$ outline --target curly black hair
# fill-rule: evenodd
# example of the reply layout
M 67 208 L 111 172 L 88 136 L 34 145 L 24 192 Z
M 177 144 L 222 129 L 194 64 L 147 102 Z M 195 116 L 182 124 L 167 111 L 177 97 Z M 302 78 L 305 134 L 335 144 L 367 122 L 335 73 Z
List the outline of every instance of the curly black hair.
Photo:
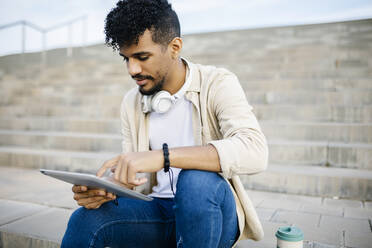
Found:
M 107 16 L 105 22 L 105 41 L 106 45 L 118 51 L 123 46 L 129 46 L 134 44 L 138 44 L 140 35 L 141 37 L 147 28 L 152 32 L 152 40 L 156 43 L 163 45 L 167 45 L 176 37 L 180 37 L 180 26 L 177 14 L 175 12 L 172 8 L 170 3 L 166 0 L 120 0 Z

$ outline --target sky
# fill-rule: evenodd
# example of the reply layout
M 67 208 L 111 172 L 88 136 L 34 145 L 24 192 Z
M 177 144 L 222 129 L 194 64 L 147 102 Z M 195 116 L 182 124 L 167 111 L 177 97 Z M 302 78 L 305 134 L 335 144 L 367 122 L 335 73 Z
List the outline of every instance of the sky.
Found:
M 237 29 L 319 23 L 372 18 L 372 0 L 236 0 L 169 0 L 179 17 L 181 25 L 182 34 L 186 34 Z M 14 0 L 10 1 L 0 0 L 0 27 L 9 23 L 25 20 L 43 28 L 47 28 L 86 15 L 86 35 L 83 39 L 83 29 L 84 25 L 82 21 L 74 23 L 71 27 L 71 39 L 69 39 L 69 32 L 67 26 L 48 32 L 46 38 L 46 48 L 66 47 L 70 43 L 75 46 L 85 44 L 104 43 L 104 19 L 108 12 L 114 7 L 117 0 Z M 0 29 L 0 55 L 16 53 L 21 52 L 22 42 L 21 35 L 22 31 L 21 26 L 15 26 L 10 28 Z M 30 28 L 26 28 L 26 52 L 42 50 L 42 37 L 40 33 Z

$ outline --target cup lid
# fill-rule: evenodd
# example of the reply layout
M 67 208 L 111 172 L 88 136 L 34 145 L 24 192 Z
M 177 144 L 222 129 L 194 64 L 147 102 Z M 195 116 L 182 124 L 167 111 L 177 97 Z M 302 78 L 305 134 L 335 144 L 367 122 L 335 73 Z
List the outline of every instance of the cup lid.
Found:
M 286 226 L 282 227 L 279 227 L 275 235 L 278 238 L 285 241 L 301 241 L 304 239 L 304 235 L 302 231 L 302 230 L 297 227 L 293 226 Z

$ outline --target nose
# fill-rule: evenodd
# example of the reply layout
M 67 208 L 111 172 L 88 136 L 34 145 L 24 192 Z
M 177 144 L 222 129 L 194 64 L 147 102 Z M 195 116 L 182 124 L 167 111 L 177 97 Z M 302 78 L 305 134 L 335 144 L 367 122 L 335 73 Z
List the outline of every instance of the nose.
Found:
M 129 58 L 129 59 L 127 63 L 127 67 L 128 71 L 131 76 L 134 76 L 141 73 L 142 71 L 141 67 L 138 61 L 137 61 L 133 59 Z

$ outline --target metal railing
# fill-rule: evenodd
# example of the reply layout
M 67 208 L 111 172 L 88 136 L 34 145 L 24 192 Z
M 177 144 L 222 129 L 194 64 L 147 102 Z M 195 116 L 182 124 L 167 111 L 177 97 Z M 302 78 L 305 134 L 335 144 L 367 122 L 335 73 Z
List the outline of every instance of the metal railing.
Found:
M 0 31 L 4 29 L 9 28 L 20 25 L 22 26 L 22 37 L 21 41 L 22 53 L 22 62 L 24 58 L 24 54 L 26 51 L 26 27 L 34 29 L 42 34 L 42 47 L 41 60 L 43 65 L 47 64 L 46 63 L 47 41 L 47 33 L 68 26 L 68 43 L 66 51 L 68 57 L 71 57 L 73 52 L 72 45 L 72 36 L 73 38 L 72 29 L 72 25 L 77 22 L 82 21 L 82 46 L 86 45 L 87 27 L 87 14 L 73 19 L 47 28 L 43 28 L 37 25 L 27 21 L 23 20 L 15 22 L 0 26 Z

